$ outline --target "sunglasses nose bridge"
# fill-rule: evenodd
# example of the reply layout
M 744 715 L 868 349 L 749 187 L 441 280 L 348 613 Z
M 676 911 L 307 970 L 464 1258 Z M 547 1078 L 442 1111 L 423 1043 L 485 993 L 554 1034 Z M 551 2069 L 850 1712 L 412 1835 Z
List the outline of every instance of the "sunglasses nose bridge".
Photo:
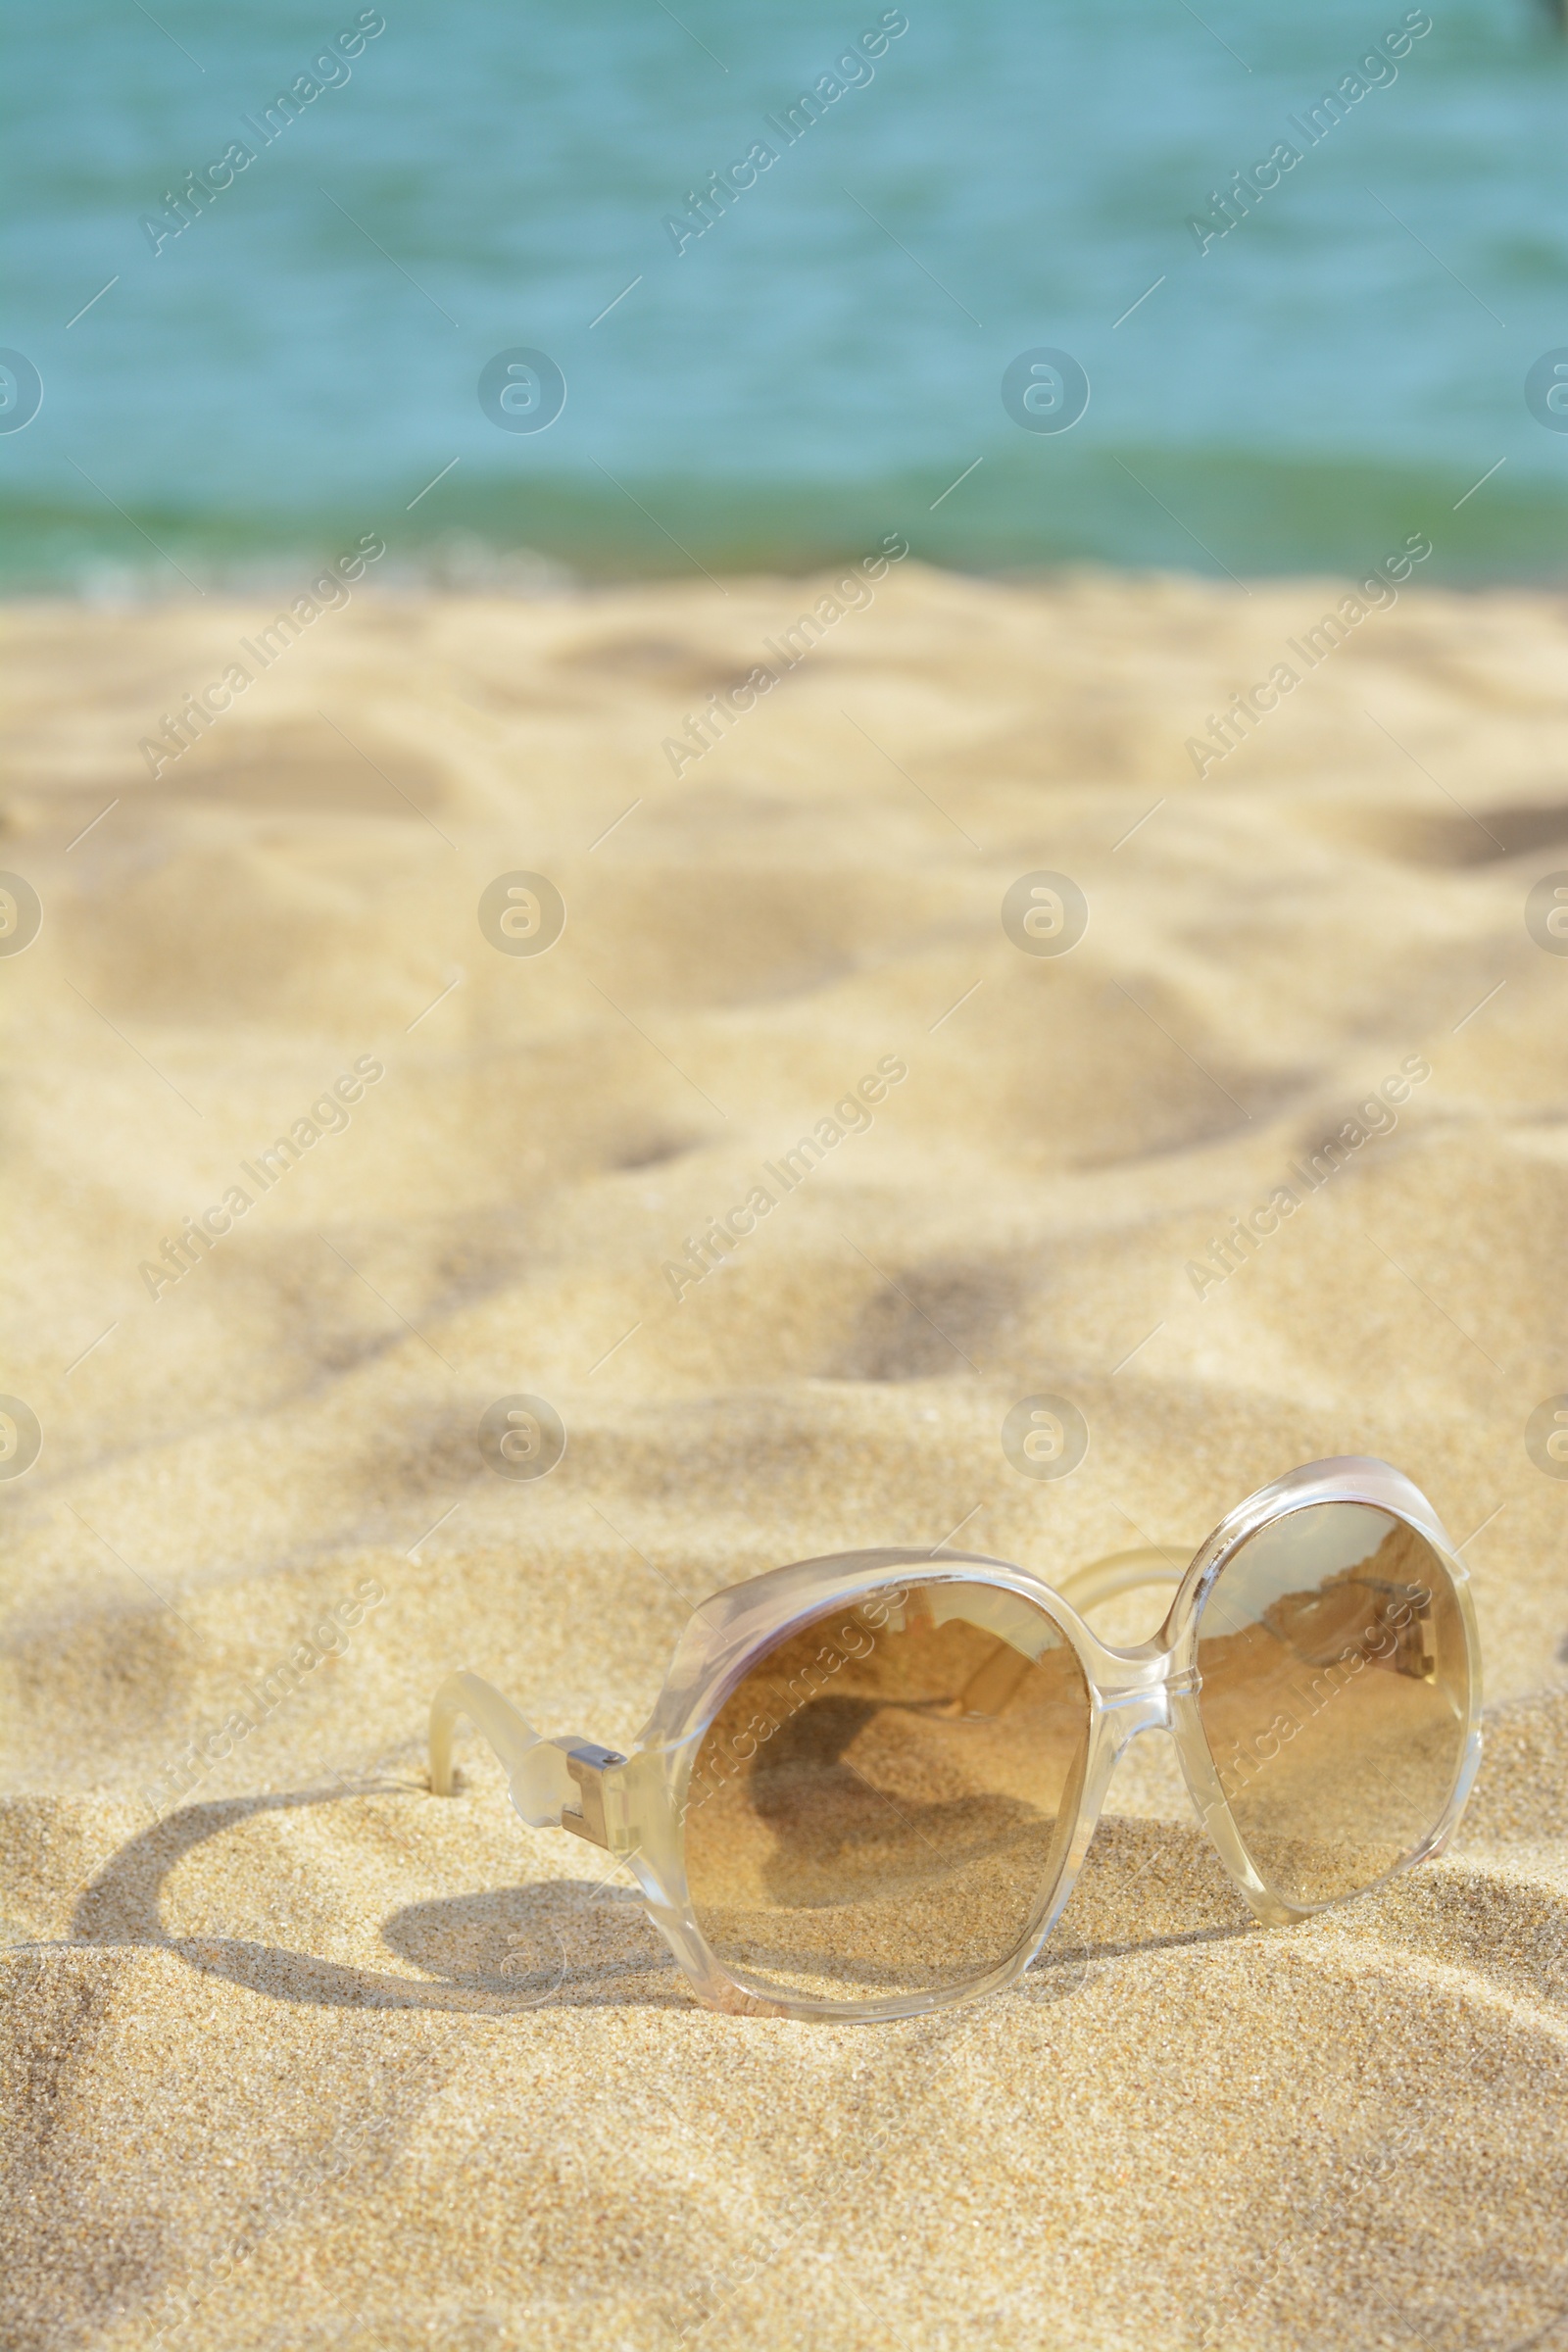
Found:
M 1143 1732 L 1173 1729 L 1171 1707 L 1173 1686 L 1170 1654 L 1152 1650 L 1144 1653 L 1107 1653 L 1108 1671 L 1099 1684 L 1100 1707 L 1107 1733 L 1118 1755 Z

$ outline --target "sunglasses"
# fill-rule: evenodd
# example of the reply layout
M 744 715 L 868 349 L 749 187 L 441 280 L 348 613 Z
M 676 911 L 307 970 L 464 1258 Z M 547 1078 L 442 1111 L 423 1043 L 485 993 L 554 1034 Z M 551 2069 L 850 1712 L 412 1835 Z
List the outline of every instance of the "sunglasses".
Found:
M 1399 1471 L 1374 1459 L 1342 1458 L 1298 1468 L 1242 1502 L 1181 1570 L 1156 1549 L 1122 1553 L 1081 1569 L 1056 1590 L 1026 1569 L 972 1553 L 897 1548 L 845 1552 L 774 1569 L 700 1604 L 679 1639 L 661 1698 L 630 1756 L 577 1738 L 545 1739 L 476 1674 L 453 1673 L 434 1696 L 430 1728 L 431 1788 L 451 1793 L 453 1725 L 466 1714 L 507 1768 L 514 1808 L 531 1827 L 561 1827 L 625 1861 L 650 1913 L 702 2000 L 731 2012 L 876 2020 L 921 2013 L 1005 1987 L 1029 1966 L 1067 1902 L 1121 1753 L 1142 1732 L 1169 1731 L 1197 1812 L 1233 1883 L 1261 1921 L 1282 1926 L 1362 1893 L 1443 1849 L 1457 1824 L 1480 1763 L 1480 1657 L 1467 1577 L 1429 1502 Z M 1106 1646 L 1081 1613 L 1137 1586 L 1179 1586 L 1158 1637 L 1127 1649 Z

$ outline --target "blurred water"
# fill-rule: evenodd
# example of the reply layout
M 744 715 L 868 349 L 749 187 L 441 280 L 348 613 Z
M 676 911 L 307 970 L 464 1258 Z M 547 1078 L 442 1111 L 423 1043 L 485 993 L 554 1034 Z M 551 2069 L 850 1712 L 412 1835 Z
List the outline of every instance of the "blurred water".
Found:
M 0 433 L 6 584 L 74 586 L 289 565 L 379 530 L 390 559 L 483 574 L 490 551 L 527 550 L 589 574 L 807 564 L 905 530 L 919 556 L 978 567 L 1087 559 L 1247 572 L 1365 564 L 1422 528 L 1437 547 L 1428 577 L 1561 572 L 1568 439 L 1529 414 L 1523 380 L 1539 354 L 1568 341 L 1563 120 L 1568 54 L 1537 0 L 1434 1 L 1432 30 L 1313 147 L 1288 126 L 1407 15 L 1399 0 L 1328 0 L 1294 14 L 1186 0 L 909 0 L 906 28 L 792 146 L 768 123 L 884 14 L 844 0 L 742 12 L 710 0 L 604 0 L 572 11 L 464 0 L 417 12 L 388 0 L 384 26 L 268 146 L 247 123 L 361 13 L 353 0 L 280 0 L 263 16 L 224 0 L 64 0 L 12 22 L 8 143 L 16 184 L 0 339 L 40 370 L 45 401 L 25 430 Z M 1087 414 L 1061 435 L 1019 430 L 999 392 L 1009 360 L 1038 345 L 1073 354 L 1093 385 Z M 516 346 L 547 352 L 566 377 L 566 407 L 546 432 L 499 431 L 476 396 L 485 362 Z M 1236 227 L 1201 253 L 1186 220 L 1286 138 L 1306 151 Z M 779 158 L 679 253 L 663 223 L 695 185 L 765 139 Z M 257 158 L 156 256 L 139 220 L 239 138 Z

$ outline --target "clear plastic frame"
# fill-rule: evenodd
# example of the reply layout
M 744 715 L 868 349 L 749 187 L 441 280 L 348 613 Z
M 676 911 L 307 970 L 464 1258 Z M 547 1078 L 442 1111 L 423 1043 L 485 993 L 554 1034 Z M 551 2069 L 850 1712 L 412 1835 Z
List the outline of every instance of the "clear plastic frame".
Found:
M 431 1706 L 431 1788 L 450 1793 L 454 1722 L 468 1715 L 502 1758 L 522 1819 L 570 1831 L 626 1862 L 656 1925 L 703 2001 L 730 2012 L 872 2020 L 915 2014 L 1003 1988 L 1026 1970 L 1068 1901 L 1121 1753 L 1144 1731 L 1170 1732 L 1197 1814 L 1242 1895 L 1262 1922 L 1283 1926 L 1372 1888 L 1442 1849 L 1455 1828 L 1480 1765 L 1481 1664 L 1466 1573 L 1429 1502 L 1402 1473 L 1374 1459 L 1341 1458 L 1298 1468 L 1241 1502 L 1181 1569 L 1157 1549 L 1113 1555 L 1050 1584 L 1027 1568 L 978 1554 L 898 1547 L 846 1553 L 787 1565 L 717 1593 L 697 1608 L 677 1642 L 662 1692 L 630 1755 L 575 1738 L 542 1740 L 501 1694 L 469 1672 L 451 1675 Z M 1163 1582 L 1178 1586 L 1159 1635 L 1129 1649 L 1106 1645 L 1081 1613 L 1127 1589 Z

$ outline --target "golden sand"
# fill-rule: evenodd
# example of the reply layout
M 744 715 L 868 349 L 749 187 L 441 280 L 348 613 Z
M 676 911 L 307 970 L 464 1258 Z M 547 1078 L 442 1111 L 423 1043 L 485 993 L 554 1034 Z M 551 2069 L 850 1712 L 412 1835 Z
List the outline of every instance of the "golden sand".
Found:
M 156 782 L 136 746 L 271 616 L 264 605 L 7 614 L 8 816 L 0 859 L 41 894 L 41 936 L 4 960 L 12 1304 L 0 1386 L 39 1416 L 42 1457 L 1 1493 L 8 1580 L 6 2347 L 384 2348 L 957 2347 L 1524 2346 L 1568 2343 L 1564 2125 L 1568 1900 L 1567 1490 L 1526 1452 L 1528 1415 L 1562 1389 L 1567 966 L 1526 931 L 1527 890 L 1568 860 L 1559 600 L 1416 593 L 1369 618 L 1200 783 L 1184 745 L 1341 593 L 1324 582 L 976 584 L 905 565 L 678 777 L 660 747 L 818 592 L 767 580 L 517 602 L 360 596 L 316 623 Z M 864 1543 L 961 1543 L 1054 1572 L 1151 1538 L 1196 1540 L 1246 1492 L 1304 1459 L 1384 1454 L 1429 1491 L 1474 1572 L 1492 1712 L 1481 1788 L 1452 1852 L 1387 1894 L 1286 1935 L 1251 1925 L 1197 1831 L 1160 1741 L 1141 1742 L 1045 1964 L 993 2002 L 889 2027 L 740 2020 L 700 2009 L 608 1857 L 512 1815 L 498 1770 L 466 1733 L 457 1800 L 423 1788 L 423 1710 L 449 1668 L 478 1669 L 548 1731 L 633 1738 L 690 1599 L 781 1560 Z M 701 1282 L 662 1271 L 889 1056 L 908 1072 Z M 1222 1282 L 1186 1271 L 1412 1060 L 1431 1076 Z M 495 1476 L 474 1437 L 489 1404 L 542 1396 L 566 1426 L 565 1459 L 537 1483 Z M 1076 880 L 1091 921 L 1067 956 L 1023 955 L 999 921 L 1006 888 L 1039 868 Z M 1058 1482 L 1021 1477 L 1000 1445 L 1006 1412 L 1047 1392 L 1085 1415 L 1088 1458 Z M 513 870 L 549 876 L 568 916 L 548 954 L 502 955 L 479 930 L 479 894 Z M 241 1174 L 343 1080 L 350 1106 L 266 1189 Z M 255 1198 L 174 1281 L 139 1271 L 234 1187 Z

